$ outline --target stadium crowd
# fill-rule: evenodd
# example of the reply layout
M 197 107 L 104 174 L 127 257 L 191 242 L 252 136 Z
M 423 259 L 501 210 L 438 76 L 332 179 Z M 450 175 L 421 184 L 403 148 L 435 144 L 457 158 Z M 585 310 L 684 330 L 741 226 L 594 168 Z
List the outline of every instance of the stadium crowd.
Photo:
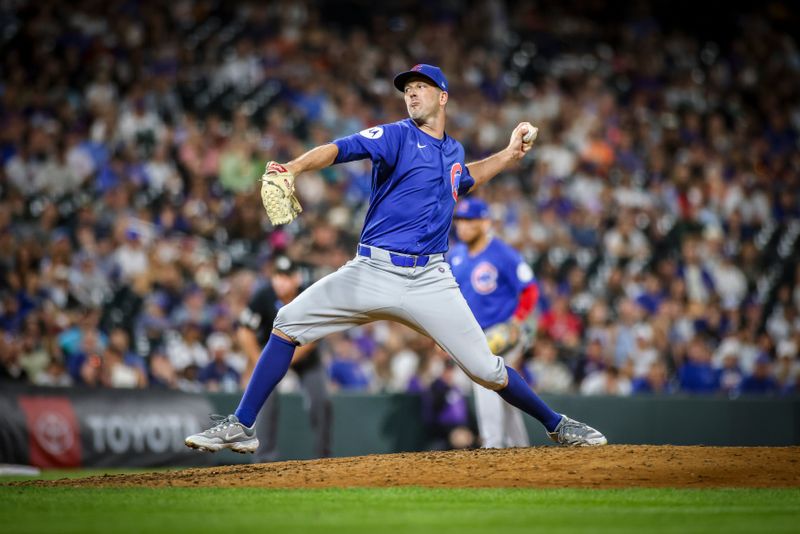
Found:
M 267 160 L 287 161 L 311 147 L 406 115 L 402 99 L 391 85 L 392 75 L 420 62 L 439 64 L 451 81 L 448 133 L 463 143 L 471 160 L 504 146 L 514 124 L 529 119 L 541 132 L 531 158 L 478 192 L 491 204 L 496 234 L 516 246 L 534 267 L 541 289 L 538 332 L 522 369 L 538 392 L 622 395 L 651 393 L 792 394 L 800 389 L 800 144 L 800 52 L 789 30 L 798 14 L 764 7 L 732 20 L 730 32 L 702 38 L 672 20 L 666 23 L 643 2 L 609 19 L 604 2 L 452 1 L 412 10 L 403 2 L 361 9 L 363 3 L 174 1 L 166 2 L 5 2 L 0 9 L 0 294 L 0 376 L 39 385 L 230 391 L 240 389 L 246 362 L 236 342 L 237 318 L 255 289 L 268 279 L 272 258 L 280 252 L 300 263 L 309 284 L 353 257 L 371 186 L 368 161 L 336 166 L 297 180 L 304 213 L 291 226 L 271 228 L 261 208 L 257 181 Z M 378 322 L 326 339 L 321 345 L 333 388 L 393 392 L 466 388 L 466 380 L 432 342 L 396 325 Z

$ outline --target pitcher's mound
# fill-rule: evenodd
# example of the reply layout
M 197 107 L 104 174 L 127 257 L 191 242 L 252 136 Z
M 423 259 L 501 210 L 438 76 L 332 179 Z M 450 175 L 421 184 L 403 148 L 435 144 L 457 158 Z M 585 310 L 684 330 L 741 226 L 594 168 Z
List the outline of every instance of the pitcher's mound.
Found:
M 800 487 L 800 447 L 739 447 L 639 446 L 612 445 L 598 448 L 575 448 L 541 447 L 516 449 L 405 453 L 357 457 L 192 469 L 171 472 L 108 476 L 34 483 L 38 485 L 63 485 L 85 487 L 101 487 L 138 486 L 306 488 L 415 486 L 457 488 L 498 487 L 543 488 L 573 487 L 594 488 L 659 487 L 703 488 L 714 487 Z

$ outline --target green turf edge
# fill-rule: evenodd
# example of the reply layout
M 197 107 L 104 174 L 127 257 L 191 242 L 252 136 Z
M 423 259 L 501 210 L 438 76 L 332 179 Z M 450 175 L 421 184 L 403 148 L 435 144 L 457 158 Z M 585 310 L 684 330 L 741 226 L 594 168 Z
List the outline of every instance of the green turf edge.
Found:
M 175 472 L 184 469 L 174 467 L 168 468 L 116 468 L 94 469 L 47 469 L 43 470 L 37 475 L 0 475 L 0 485 L 15 482 L 41 480 L 51 480 L 83 478 L 95 476 L 126 474 L 138 474 L 156 472 Z
M 537 531 L 552 533 L 610 532 L 703 533 L 797 532 L 800 524 L 800 489 L 725 489 L 703 490 L 661 489 L 580 490 L 576 489 L 434 489 L 409 487 L 370 489 L 285 490 L 240 488 L 88 489 L 17 487 L 1 487 L 0 492 L 0 519 L 9 532 L 160 532 L 179 533 L 256 531 L 289 533 L 316 532 L 357 534 L 399 532 L 418 534 L 425 532 L 468 534 L 490 532 L 517 533 Z

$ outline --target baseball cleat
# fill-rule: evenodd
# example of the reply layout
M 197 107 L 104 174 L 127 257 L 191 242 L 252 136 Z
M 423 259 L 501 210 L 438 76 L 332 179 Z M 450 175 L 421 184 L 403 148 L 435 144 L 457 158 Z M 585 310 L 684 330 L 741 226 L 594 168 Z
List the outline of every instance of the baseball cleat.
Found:
M 602 433 L 584 423 L 574 420 L 562 414 L 562 418 L 553 432 L 547 432 L 550 439 L 559 444 L 571 446 L 599 446 L 607 444 L 607 439 Z
M 238 453 L 255 453 L 259 446 L 259 442 L 256 436 L 254 427 L 249 428 L 240 423 L 235 415 L 222 416 L 218 415 L 211 415 L 211 419 L 216 423 L 212 427 L 204 431 L 187 437 L 184 443 L 189 447 L 203 451 L 214 452 L 227 448 Z

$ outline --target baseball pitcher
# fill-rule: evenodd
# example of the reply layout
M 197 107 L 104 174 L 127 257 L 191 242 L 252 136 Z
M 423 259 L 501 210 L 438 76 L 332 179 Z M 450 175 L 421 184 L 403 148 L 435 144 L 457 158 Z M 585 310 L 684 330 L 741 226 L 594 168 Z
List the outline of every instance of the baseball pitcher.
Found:
M 280 309 L 273 324 L 273 329 L 235 413 L 215 420 L 209 430 L 186 437 L 186 446 L 213 452 L 225 448 L 238 452 L 253 452 L 259 447 L 254 425 L 259 410 L 288 369 L 297 346 L 308 344 L 329 334 L 377 320 L 394 320 L 434 339 L 477 384 L 496 392 L 506 401 L 539 420 L 555 442 L 572 445 L 603 445 L 607 440 L 599 431 L 551 410 L 528 386 L 521 376 L 490 351 L 486 337 L 459 290 L 448 263 L 444 259 L 457 196 L 472 191 L 524 157 L 531 150 L 537 130 L 525 121 L 512 131 L 507 147 L 480 161 L 466 163 L 463 146 L 445 132 L 446 108 L 449 97 L 447 80 L 440 68 L 422 63 L 394 77 L 394 86 L 403 93 L 410 119 L 373 127 L 315 148 L 285 164 L 270 162 L 263 178 L 262 201 L 272 224 L 287 224 L 303 210 L 294 195 L 294 179 L 302 173 L 345 162 L 368 159 L 372 162 L 372 187 L 370 201 L 355 257 L 335 272 L 319 280 L 290 303 Z
M 457 236 L 461 242 L 447 256 L 460 289 L 480 326 L 484 329 L 492 353 L 503 357 L 507 366 L 516 367 L 530 338 L 527 323 L 538 297 L 538 287 L 531 268 L 515 249 L 490 234 L 491 221 L 488 206 L 480 198 L 470 198 L 459 201 L 454 215 Z M 477 421 L 483 448 L 523 447 L 530 445 L 521 412 L 487 389 L 473 384 Z

